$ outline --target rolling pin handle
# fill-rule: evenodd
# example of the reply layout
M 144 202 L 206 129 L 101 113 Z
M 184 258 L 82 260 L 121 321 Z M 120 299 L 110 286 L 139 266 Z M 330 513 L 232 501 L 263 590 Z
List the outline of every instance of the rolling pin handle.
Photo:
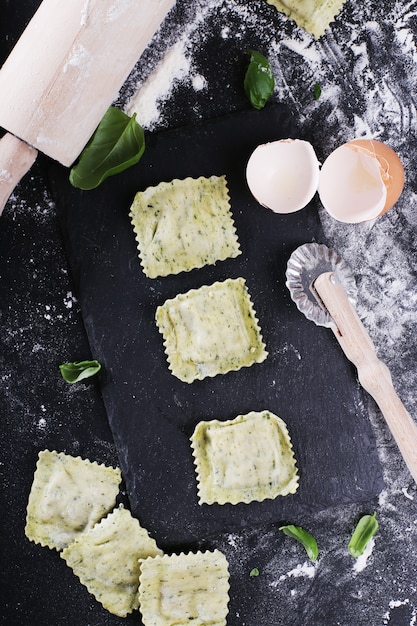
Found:
M 30 169 L 37 157 L 37 150 L 33 148 L 10 133 L 6 133 L 0 140 L 0 215 L 14 189 L 22 178 Z

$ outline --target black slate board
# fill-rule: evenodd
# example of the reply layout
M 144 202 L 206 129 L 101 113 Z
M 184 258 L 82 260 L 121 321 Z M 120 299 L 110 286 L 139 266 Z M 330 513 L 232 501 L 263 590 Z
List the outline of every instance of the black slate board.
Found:
M 101 387 L 133 513 L 163 547 L 175 546 L 251 525 L 287 520 L 297 522 L 301 516 L 337 504 L 366 500 L 381 492 L 383 483 L 372 431 L 363 407 L 362 392 L 351 364 L 346 360 L 330 330 L 317 327 L 296 310 L 285 287 L 285 267 L 292 250 L 306 242 L 324 240 L 314 202 L 298 213 L 281 217 L 258 205 L 247 190 L 244 173 L 248 156 L 259 143 L 297 135 L 297 129 L 288 108 L 278 104 L 259 111 L 249 111 L 214 120 L 189 128 L 175 129 L 148 136 L 145 155 L 137 166 L 103 183 L 97 190 L 82 193 L 68 185 L 68 171 L 53 165 L 51 175 L 72 271 L 93 356 L 104 364 Z M 242 252 L 238 258 L 176 276 L 148 280 L 142 272 L 128 212 L 135 193 L 165 179 L 227 174 L 232 208 Z M 187 385 L 170 374 L 160 335 L 154 322 L 155 307 L 177 294 L 221 279 L 244 276 L 258 317 L 269 355 L 264 363 Z M 189 439 L 199 420 L 230 419 L 253 410 L 269 409 L 284 419 L 289 428 L 301 476 L 297 494 L 247 505 L 198 505 L 196 481 Z

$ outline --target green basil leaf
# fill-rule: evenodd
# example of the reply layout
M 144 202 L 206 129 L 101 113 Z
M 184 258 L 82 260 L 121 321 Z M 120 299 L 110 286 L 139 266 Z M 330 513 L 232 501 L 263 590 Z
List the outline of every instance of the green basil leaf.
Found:
M 356 558 L 363 554 L 369 541 L 377 532 L 379 525 L 376 519 L 376 512 L 372 515 L 365 515 L 360 519 L 348 544 L 348 549 L 351 555 Z
M 316 561 L 318 557 L 318 548 L 317 543 L 314 537 L 307 531 L 300 527 L 292 525 L 288 525 L 278 528 L 281 530 L 288 536 L 293 538 L 300 542 L 306 550 L 307 554 L 311 561 Z
M 321 94 L 321 88 L 320 84 L 316 82 L 313 88 L 313 91 L 314 97 L 317 101 L 320 98 Z
M 244 79 L 244 88 L 246 96 L 248 97 L 253 107 L 259 110 L 263 108 L 273 93 L 275 82 L 269 63 L 265 56 L 258 52 L 253 50 L 246 51 L 250 56 L 250 61 Z
M 93 135 L 81 154 L 77 163 L 72 167 L 69 178 L 72 185 L 83 190 L 90 190 L 101 184 L 105 178 L 121 172 L 139 161 L 145 149 L 144 131 L 136 120 L 136 113 L 131 118 L 118 108 L 110 107 L 107 111 Z
M 87 360 L 83 361 L 69 363 L 65 363 L 59 366 L 61 374 L 65 381 L 71 384 L 75 383 L 83 379 L 88 378 L 96 374 L 101 368 L 101 364 L 96 360 Z
M 256 577 L 259 576 L 259 569 L 255 567 L 255 568 L 252 569 L 249 574 L 251 578 L 252 577 Z

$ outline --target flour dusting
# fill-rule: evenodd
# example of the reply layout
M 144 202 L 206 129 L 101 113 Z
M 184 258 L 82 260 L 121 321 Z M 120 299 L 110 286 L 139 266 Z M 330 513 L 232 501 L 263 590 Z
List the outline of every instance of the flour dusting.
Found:
M 315 566 L 308 562 L 304 562 L 303 564 L 299 564 L 293 569 L 284 574 L 279 577 L 278 582 L 272 582 L 270 586 L 275 586 L 289 578 L 298 578 L 300 577 L 313 578 L 316 572 L 316 566 Z
M 363 571 L 368 565 L 368 560 L 372 553 L 375 543 L 373 536 L 369 541 L 365 549 L 363 554 L 356 558 L 354 563 L 353 568 L 354 573 L 358 573 Z
M 187 56 L 184 41 L 179 41 L 170 49 L 155 70 L 148 78 L 145 84 L 139 88 L 127 107 L 127 113 L 130 115 L 137 114 L 138 121 L 145 129 L 151 129 L 159 119 L 159 104 L 161 100 L 166 100 L 172 92 L 177 82 L 187 77 L 190 70 L 191 64 L 190 60 Z

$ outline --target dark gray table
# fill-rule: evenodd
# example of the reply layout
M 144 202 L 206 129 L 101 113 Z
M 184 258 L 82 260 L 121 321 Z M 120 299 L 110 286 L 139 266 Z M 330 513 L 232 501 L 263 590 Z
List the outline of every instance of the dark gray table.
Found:
M 372 226 L 347 226 L 332 221 L 316 203 L 326 240 L 343 254 L 355 272 L 359 290 L 358 310 L 393 375 L 394 382 L 411 415 L 416 415 L 416 268 L 415 95 L 417 72 L 415 68 L 416 2 L 368 2 L 364 8 L 348 2 L 327 34 L 317 42 L 261 0 L 224 2 L 178 1 L 176 9 L 150 45 L 116 102 L 123 107 L 139 83 L 150 84 L 147 80 L 172 44 L 177 41 L 174 67 L 165 60 L 155 75 L 170 77 L 171 88 L 157 81 L 148 92 L 157 102 L 157 118 L 147 111 L 150 130 L 175 127 L 249 108 L 241 87 L 245 66 L 244 49 L 255 48 L 269 55 L 277 82 L 273 100 L 291 105 L 304 136 L 311 139 L 321 160 L 337 145 L 356 136 L 374 136 L 397 149 L 407 169 L 406 189 L 396 207 Z M 32 624 L 84 626 L 141 623 L 137 613 L 123 621 L 107 613 L 85 590 L 57 554 L 29 543 L 24 535 L 25 510 L 38 450 L 55 448 L 110 464 L 118 461 L 97 380 L 70 387 L 60 377 L 57 367 L 64 360 L 84 359 L 90 350 L 64 249 L 56 209 L 47 178 L 50 162 L 42 156 L 10 201 L 0 220 L 0 462 L 3 499 L 1 544 L 1 623 L 8 626 Z M 364 406 L 376 437 L 386 485 L 379 499 L 337 507 L 296 520 L 316 536 L 320 551 L 319 561 L 313 566 L 299 545 L 284 537 L 274 524 L 228 533 L 186 548 L 220 548 L 228 558 L 231 572 L 230 626 L 365 625 L 412 625 L 417 617 L 416 565 L 416 490 L 378 410 L 364 394 Z M 0 28 L 1 61 L 5 58 L 38 4 L 36 0 L 18 5 L 3 1 Z M 345 547 L 359 515 L 376 511 L 381 526 L 368 556 L 355 562 Z M 312 91 L 316 81 L 321 85 L 322 96 L 315 101 Z M 249 577 L 253 566 L 260 570 L 259 577 Z

